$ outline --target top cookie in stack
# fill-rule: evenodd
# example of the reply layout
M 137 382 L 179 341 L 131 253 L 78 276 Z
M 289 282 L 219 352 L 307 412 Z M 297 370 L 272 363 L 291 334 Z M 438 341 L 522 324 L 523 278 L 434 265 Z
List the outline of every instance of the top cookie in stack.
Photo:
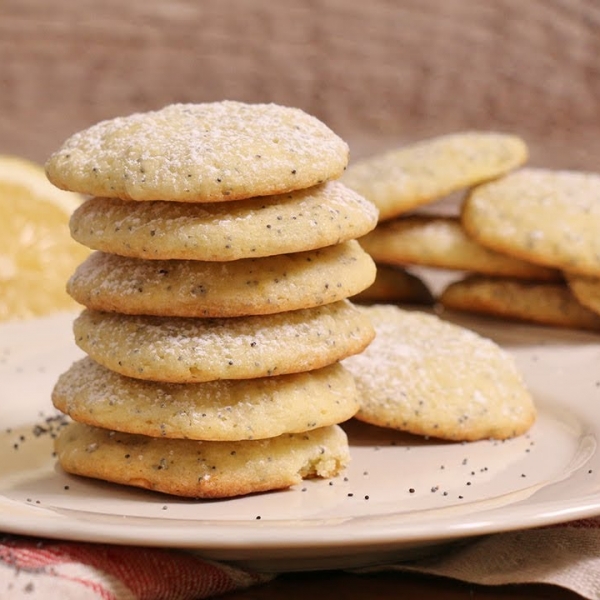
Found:
M 218 202 L 284 193 L 313 186 L 341 176 L 348 162 L 348 146 L 320 121 L 298 109 L 268 104 L 256 105 L 225 101 L 215 103 L 170 105 L 158 111 L 137 114 L 102 122 L 71 137 L 46 163 L 48 179 L 57 187 L 92 195 L 140 201 L 163 200 L 186 202 Z
M 53 404 L 75 419 L 56 442 L 59 461 L 70 472 L 186 496 L 223 497 L 286 487 L 305 477 L 336 475 L 348 461 L 347 439 L 338 425 L 359 410 L 353 379 L 338 361 L 363 350 L 375 336 L 371 322 L 346 299 L 372 285 L 376 266 L 355 240 L 376 227 L 378 210 L 369 202 L 337 181 L 348 163 L 348 145 L 320 121 L 296 108 L 226 101 L 217 103 L 171 105 L 161 110 L 104 121 L 71 137 L 46 163 L 48 179 L 59 187 L 93 196 L 71 216 L 72 237 L 96 251 L 80 265 L 68 283 L 68 292 L 86 308 L 73 325 L 77 344 L 89 355 L 61 376 L 53 392 Z

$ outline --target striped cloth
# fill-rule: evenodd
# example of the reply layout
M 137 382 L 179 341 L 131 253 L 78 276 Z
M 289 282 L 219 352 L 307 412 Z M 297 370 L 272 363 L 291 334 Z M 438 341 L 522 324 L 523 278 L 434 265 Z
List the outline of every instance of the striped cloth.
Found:
M 198 600 L 268 581 L 272 576 L 251 573 L 202 559 L 184 551 L 152 548 L 31 539 L 15 536 L 3 536 L 0 540 L 0 599 L 5 600 L 55 600 Z
M 254 573 L 200 558 L 192 553 L 177 550 L 46 540 L 7 535 L 0 537 L 0 599 L 5 600 L 72 600 L 197 600 L 265 583 L 276 575 Z M 583 520 L 542 528 L 501 533 L 482 537 L 427 558 L 399 564 L 355 570 L 359 573 L 396 571 L 438 575 L 476 584 L 491 585 L 538 583 L 552 584 L 566 588 L 590 600 L 600 600 L 600 518 Z

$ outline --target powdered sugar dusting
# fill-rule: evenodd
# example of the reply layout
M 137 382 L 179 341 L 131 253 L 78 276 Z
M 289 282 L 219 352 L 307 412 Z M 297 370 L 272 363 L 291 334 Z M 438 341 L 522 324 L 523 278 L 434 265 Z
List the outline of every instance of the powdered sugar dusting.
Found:
M 355 239 L 344 243 L 305 252 L 226 262 L 214 262 L 191 260 L 148 260 L 125 257 L 99 252 L 92 253 L 78 268 L 68 282 L 67 289 L 74 299 L 87 307 L 127 314 L 150 314 L 162 316 L 209 317 L 232 317 L 261 314 L 268 314 L 332 303 L 350 297 L 368 287 L 375 279 L 376 269 L 373 261 Z
M 92 198 L 77 209 L 71 219 L 71 233 L 76 240 L 91 248 L 127 256 L 150 259 L 183 259 L 225 261 L 308 250 L 326 246 L 362 236 L 375 227 L 378 216 L 376 208 L 369 202 L 336 180 L 321 185 L 281 195 L 221 203 L 140 202 L 136 203 L 106 198 Z
M 525 430 L 532 422 L 534 415 L 532 400 L 511 356 L 493 342 L 471 331 L 424 313 L 403 311 L 393 306 L 374 306 L 361 309 L 371 318 L 376 330 L 376 338 L 365 351 L 344 361 L 344 365 L 355 375 L 361 396 L 360 418 L 372 423 L 422 434 L 451 439 L 476 439 L 488 437 L 509 437 Z
M 348 161 L 348 145 L 320 121 L 298 109 L 271 104 L 247 104 L 229 101 L 201 104 L 174 104 L 157 111 L 135 114 L 102 122 L 72 136 L 48 160 L 46 168 L 49 179 L 59 187 L 92 195 L 138 200 L 173 200 L 199 202 L 231 200 L 278 193 L 307 187 L 341 175 Z
M 494 251 L 475 241 L 467 235 L 458 217 L 449 217 L 429 215 L 410 215 L 383 223 L 363 238 L 361 242 L 366 251 L 370 253 L 375 261 L 400 265 L 413 264 L 487 274 L 496 276 L 500 275 L 538 280 L 557 280 L 561 278 L 560 274 L 555 270 L 531 263 L 506 254 Z
M 371 340 L 374 333 L 368 317 L 345 300 L 321 307 L 262 316 L 216 319 L 168 318 L 125 315 L 84 311 L 74 322 L 75 340 L 82 350 L 102 365 L 122 374 L 143 379 L 179 382 L 206 381 L 220 379 L 242 379 L 305 371 L 321 367 L 362 350 Z
M 463 208 L 463 222 L 468 232 L 481 243 L 501 251 L 534 262 L 568 271 L 595 276 L 600 275 L 600 239 L 596 233 L 600 228 L 600 175 L 594 173 L 528 168 L 516 172 L 496 181 L 480 186 L 471 193 Z
M 285 433 L 306 431 L 346 420 L 357 411 L 353 377 L 338 363 L 311 372 L 248 380 L 224 380 L 190 384 L 151 382 L 125 377 L 102 367 L 87 357 L 71 365 L 70 369 L 59 378 L 52 395 L 54 405 L 77 421 L 118 431 L 161 437 L 230 441 L 271 437 Z
M 379 154 L 351 164 L 342 179 L 348 186 L 357 191 L 373 202 L 380 210 L 382 220 L 391 218 L 444 196 L 452 192 L 501 175 L 524 163 L 528 154 L 526 144 L 518 137 L 499 133 L 474 131 L 442 136 Z

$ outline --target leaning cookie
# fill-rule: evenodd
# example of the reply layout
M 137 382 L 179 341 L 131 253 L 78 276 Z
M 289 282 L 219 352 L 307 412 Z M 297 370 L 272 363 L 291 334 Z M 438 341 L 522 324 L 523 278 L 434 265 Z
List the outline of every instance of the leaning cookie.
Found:
M 227 203 L 132 202 L 111 198 L 91 198 L 80 206 L 71 216 L 70 227 L 73 238 L 88 247 L 110 253 L 146 259 L 177 259 L 215 261 L 227 261 L 305 251 L 324 247 L 360 237 L 375 227 L 379 216 L 375 206 L 339 182 L 331 181 L 324 184 L 282 195 L 255 198 Z
M 566 283 L 534 282 L 502 278 L 488 278 L 481 276 L 473 276 L 451 283 L 437 299 L 444 308 L 487 315 L 494 317 L 552 326 L 588 330 L 600 330 L 600 316 L 579 302 Z
M 287 488 L 309 478 L 337 476 L 349 462 L 349 450 L 346 434 L 336 425 L 298 434 L 287 434 L 269 439 L 232 442 L 205 442 L 192 440 L 157 438 L 116 432 L 73 422 L 62 430 L 54 445 L 60 466 L 68 473 L 179 496 L 197 498 L 223 498 Z
M 517 277 L 532 280 L 559 280 L 563 277 L 558 270 L 541 266 L 486 248 L 469 237 L 465 232 L 458 218 L 428 215 L 402 217 L 385 222 L 360 239 L 360 244 L 373 258 L 376 262 L 395 265 L 415 265 L 473 272 L 495 276 Z
M 344 183 L 375 204 L 379 208 L 381 221 L 389 219 L 441 198 L 451 193 L 500 176 L 523 164 L 527 160 L 528 152 L 525 142 L 516 136 L 489 132 L 464 132 L 437 137 L 373 156 L 351 164 L 341 179 Z
M 468 234 L 481 244 L 498 251 L 538 264 L 584 275 L 600 276 L 600 174 L 528 168 L 520 170 L 495 181 L 476 187 L 463 203 L 461 220 Z
M 80 265 L 67 283 L 67 292 L 78 302 L 95 310 L 134 314 L 189 317 L 231 317 L 274 313 L 318 306 L 345 299 L 367 288 L 375 280 L 376 270 L 375 263 L 354 239 L 344 243 L 306 252 L 224 262 L 214 262 L 179 260 L 158 260 L 152 261 L 96 252 Z
M 342 301 L 319 307 L 266 315 L 217 319 L 125 315 L 85 310 L 74 321 L 73 327 L 76 344 L 95 361 L 120 374 L 136 378 L 177 383 L 190 383 L 224 379 L 248 379 L 306 371 L 326 366 L 364 349 L 373 339 L 374 331 L 368 317 L 347 301 Z
M 352 417 L 358 409 L 355 385 L 352 375 L 338 363 L 308 372 L 247 380 L 226 380 L 187 384 L 175 384 L 151 382 L 125 377 L 103 367 L 87 357 L 76 362 L 60 376 L 52 392 L 52 401 L 55 407 L 78 422 L 118 431 L 156 437 L 179 438 L 216 441 L 233 441 L 274 437 L 286 433 L 298 433 L 343 422 Z
M 95 196 L 120 198 L 126 200 L 161 200 L 191 202 L 217 202 L 277 194 L 309 187 L 340 176 L 346 167 L 348 159 L 348 145 L 322 122 L 299 109 L 271 104 L 247 104 L 232 100 L 211 103 L 170 105 L 156 111 L 134 114 L 100 122 L 70 137 L 47 161 L 46 170 L 49 180 L 59 188 Z
M 505 439 L 525 433 L 534 422 L 536 413 L 532 398 L 511 356 L 493 342 L 469 330 L 444 321 L 436 316 L 418 312 L 405 311 L 393 306 L 380 305 L 361 309 L 374 323 L 376 338 L 365 351 L 342 362 L 356 378 L 361 408 L 357 414 L 358 419 L 375 425 L 443 439 L 468 441 L 489 438 Z

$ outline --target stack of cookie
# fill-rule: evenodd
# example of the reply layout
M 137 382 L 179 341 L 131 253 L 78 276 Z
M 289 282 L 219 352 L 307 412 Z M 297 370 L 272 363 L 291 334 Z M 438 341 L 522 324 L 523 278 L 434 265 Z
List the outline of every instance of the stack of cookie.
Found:
M 56 186 L 93 196 L 71 216 L 71 235 L 94 251 L 67 282 L 70 295 L 86 307 L 74 324 L 75 341 L 87 355 L 60 377 L 51 396 L 56 407 L 74 419 L 57 440 L 56 449 L 61 467 L 72 473 L 189 497 L 225 497 L 288 487 L 307 477 L 336 475 L 349 461 L 347 438 L 338 424 L 352 417 L 359 408 L 354 379 L 339 361 L 364 349 L 375 336 L 369 318 L 347 300 L 371 285 L 375 277 L 375 263 L 355 240 L 376 227 L 377 209 L 337 180 L 347 165 L 348 146 L 320 121 L 293 107 L 226 102 L 169 106 L 161 110 L 102 122 L 71 137 L 46 163 L 48 177 Z
M 493 280 L 471 277 L 447 286 L 440 298 L 444 306 L 555 326 L 600 331 L 600 305 L 592 298 L 600 276 L 600 245 L 597 238 L 600 227 L 600 174 L 533 168 L 526 168 L 471 190 L 462 207 L 461 222 L 471 239 L 487 248 L 555 272 L 557 276 L 553 281 Z
M 469 239 L 456 216 L 442 210 L 420 214 L 414 212 L 431 206 L 440 207 L 439 201 L 451 194 L 500 176 L 521 165 L 527 159 L 527 148 L 522 140 L 513 136 L 483 132 L 469 132 L 442 136 L 410 145 L 362 160 L 351 165 L 343 178 L 346 184 L 373 202 L 381 212 L 379 226 L 360 242 L 378 264 L 378 276 L 405 282 L 410 278 L 413 282 L 403 295 L 388 296 L 388 301 L 416 302 L 433 301 L 421 291 L 422 286 L 406 268 L 414 266 L 521 276 L 538 275 L 538 269 L 521 261 L 487 250 Z M 547 277 L 547 270 L 541 269 L 538 276 Z
M 401 302 L 421 302 L 429 300 L 418 280 L 406 269 L 414 266 L 432 268 L 450 273 L 450 284 L 442 286 L 436 299 L 443 307 L 559 326 L 600 329 L 600 318 L 576 299 L 577 283 L 565 284 L 563 270 L 590 275 L 590 269 L 579 269 L 575 255 L 585 237 L 584 214 L 599 192 L 592 192 L 594 176 L 529 168 L 516 170 L 526 162 L 529 154 L 525 142 L 516 136 L 486 132 L 467 132 L 433 138 L 360 161 L 350 166 L 341 180 L 372 202 L 380 209 L 380 221 L 376 229 L 360 240 L 378 265 L 378 279 L 386 277 L 397 282 L 382 299 Z M 572 241 L 559 231 L 564 228 L 563 219 L 575 211 L 581 216 L 580 226 L 569 225 Z M 561 252 L 565 259 L 556 258 Z

